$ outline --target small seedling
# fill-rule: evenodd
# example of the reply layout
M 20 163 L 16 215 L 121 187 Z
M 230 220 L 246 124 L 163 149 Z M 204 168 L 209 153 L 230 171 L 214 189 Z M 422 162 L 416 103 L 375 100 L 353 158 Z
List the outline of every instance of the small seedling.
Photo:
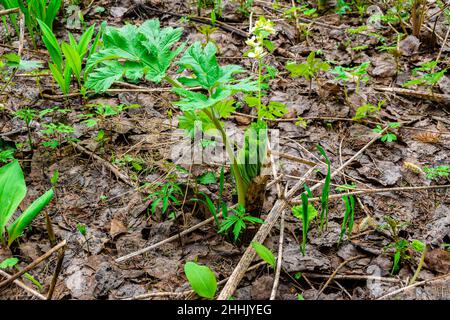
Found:
M 213 299 L 216 293 L 217 289 L 217 281 L 215 276 L 211 269 L 207 266 L 203 266 L 198 264 L 194 262 L 187 262 L 184 267 L 184 271 L 189 283 L 194 291 L 200 296 L 209 299 Z
M 265 222 L 261 219 L 245 213 L 245 208 L 241 205 L 239 203 L 236 209 L 230 209 L 235 214 L 229 215 L 222 221 L 221 227 L 218 232 L 221 233 L 226 233 L 232 230 L 234 237 L 234 241 L 236 241 L 243 230 L 247 228 L 247 223 L 254 224 L 260 223 L 261 224 Z
M 156 209 L 161 205 L 161 210 L 162 214 L 167 214 L 169 207 L 176 205 L 181 205 L 180 201 L 175 196 L 183 196 L 183 192 L 178 184 L 172 181 L 169 181 L 165 183 L 157 183 L 157 189 L 159 186 L 159 190 L 155 192 L 148 195 L 148 199 L 154 198 L 151 204 L 151 212 L 153 215 L 156 213 Z
M 308 56 L 305 63 L 299 64 L 293 63 L 289 63 L 286 65 L 286 69 L 291 72 L 291 77 L 304 77 L 309 83 L 309 91 L 311 94 L 312 86 L 312 80 L 315 79 L 319 83 L 318 76 L 321 71 L 325 72 L 329 70 L 330 66 L 328 63 L 316 57 L 316 52 L 312 51 Z
M 254 249 L 258 255 L 274 269 L 275 269 L 276 265 L 276 261 L 275 257 L 271 251 L 265 246 L 264 245 L 254 241 L 252 241 L 251 244 Z
M 449 166 L 437 166 L 435 167 L 425 167 L 423 170 L 426 174 L 427 179 L 433 180 L 438 178 L 441 177 L 445 177 L 449 180 L 450 168 Z
M 346 230 L 347 230 L 347 234 L 350 238 L 353 228 L 354 222 L 355 207 L 355 203 L 353 195 L 343 195 L 342 200 L 343 198 L 344 204 L 345 202 L 346 210 L 344 216 L 343 223 L 342 221 L 341 231 L 338 244 L 339 243 L 341 243 L 343 239 Z
M 388 132 L 386 133 L 379 139 L 383 142 L 392 142 L 397 140 L 397 135 L 391 132 Z M 401 125 L 400 123 L 396 122 L 395 123 L 389 122 L 388 124 L 389 128 L 393 128 L 392 129 L 400 127 Z M 383 128 L 379 125 L 377 125 L 372 131 L 380 134 L 383 132 Z
M 377 112 L 381 110 L 382 106 L 385 104 L 385 100 L 382 100 L 377 103 L 377 106 L 372 105 L 371 103 L 367 103 L 357 109 L 356 112 L 355 116 L 352 118 L 355 120 L 359 120 L 364 119 L 368 117 L 372 114 Z

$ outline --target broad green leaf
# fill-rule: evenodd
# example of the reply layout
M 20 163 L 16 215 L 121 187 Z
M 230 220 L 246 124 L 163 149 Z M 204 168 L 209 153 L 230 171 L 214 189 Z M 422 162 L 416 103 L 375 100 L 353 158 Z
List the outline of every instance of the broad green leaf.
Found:
M 88 50 L 89 44 L 91 42 L 94 32 L 95 24 L 94 24 L 85 31 L 81 36 L 78 42 L 77 49 L 77 51 L 80 57 L 84 57 Z
M 216 278 L 214 274 L 209 267 L 205 266 L 201 266 L 194 262 L 187 262 L 184 267 L 184 271 L 187 278 L 190 284 L 193 289 L 199 296 L 210 299 L 213 299 L 217 289 L 217 285 Z
M 267 247 L 260 243 L 253 241 L 251 243 L 252 246 L 255 250 L 258 255 L 271 266 L 275 269 L 276 265 L 276 260 L 273 254 Z
M 63 52 L 66 59 L 66 62 L 68 66 L 70 66 L 71 70 L 73 71 L 75 76 L 79 82 L 81 78 L 82 64 L 81 58 L 76 48 L 71 46 L 67 43 L 63 42 L 61 46 Z
M 61 73 L 57 66 L 54 64 L 49 64 L 49 68 L 55 80 L 58 84 L 60 88 L 64 94 L 68 94 L 69 93 L 69 89 L 67 86 L 66 81 L 64 77 Z
M 14 266 L 20 261 L 17 258 L 13 257 L 12 258 L 8 258 L 4 260 L 0 263 L 0 269 L 6 269 Z
M 37 20 L 41 28 L 41 30 L 43 34 L 43 41 L 48 51 L 53 62 L 58 68 L 60 70 L 62 69 L 62 65 L 63 59 L 62 52 L 58 42 L 52 30 L 42 21 L 38 19 Z
M 312 204 L 308 204 L 307 213 L 308 220 L 307 222 L 309 223 L 313 220 L 318 216 L 318 212 L 316 208 Z M 297 218 L 301 220 L 303 220 L 303 206 L 301 205 L 297 206 L 294 206 L 292 209 L 292 214 Z
M 159 20 L 153 19 L 145 22 L 139 27 L 132 25 L 127 25 L 121 28 L 107 27 L 103 35 L 103 40 L 104 48 L 93 54 L 88 60 L 86 69 L 89 73 L 87 83 L 87 87 L 98 92 L 107 90 L 115 81 L 121 80 L 122 76 L 135 81 L 145 77 L 146 80 L 158 83 L 165 77 L 166 72 L 174 58 L 180 53 L 184 46 L 182 45 L 172 51 L 172 48 L 180 38 L 182 33 L 182 29 L 168 27 L 161 30 Z M 97 85 L 98 80 L 103 84 Z M 113 63 L 106 63 L 111 59 Z M 120 64 L 118 60 L 126 62 Z
M 204 174 L 197 178 L 198 183 L 202 184 L 203 185 L 207 185 L 216 183 L 217 181 L 216 175 L 212 172 L 208 172 Z
M 14 213 L 25 196 L 27 190 L 22 170 L 17 160 L 14 161 L 0 168 L 0 239 L 3 239 L 3 232 L 11 217 Z
M 54 195 L 53 189 L 50 189 L 40 197 L 33 202 L 7 229 L 8 233 L 8 246 L 16 239 L 21 236 L 22 232 L 52 199 Z

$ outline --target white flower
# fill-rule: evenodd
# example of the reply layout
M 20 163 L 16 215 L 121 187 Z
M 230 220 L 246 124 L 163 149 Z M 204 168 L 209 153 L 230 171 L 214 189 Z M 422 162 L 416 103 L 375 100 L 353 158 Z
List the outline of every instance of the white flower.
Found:
M 253 50 L 248 53 L 248 57 L 252 58 L 259 59 L 265 56 L 266 54 L 262 46 L 255 46 Z
M 246 40 L 246 42 L 245 43 L 250 46 L 253 47 L 259 46 L 258 45 L 257 40 L 255 36 L 252 36 L 250 39 Z

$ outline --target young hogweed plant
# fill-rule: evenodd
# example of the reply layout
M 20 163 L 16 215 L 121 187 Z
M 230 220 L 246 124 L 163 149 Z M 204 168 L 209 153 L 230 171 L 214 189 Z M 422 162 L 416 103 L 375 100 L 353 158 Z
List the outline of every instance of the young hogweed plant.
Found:
M 219 120 L 229 117 L 235 108 L 231 97 L 238 92 L 258 92 L 260 86 L 250 78 L 235 79 L 234 75 L 245 72 L 242 67 L 235 65 L 220 66 L 217 61 L 216 53 L 217 49 L 215 45 L 211 43 L 204 45 L 200 42 L 193 43 L 177 61 L 173 60 L 183 51 L 185 44 L 175 47 L 182 34 L 182 29 L 169 27 L 161 29 L 159 20 L 150 20 L 143 23 L 140 27 L 129 25 L 120 28 L 108 27 L 105 31 L 103 38 L 104 47 L 89 58 L 86 69 L 90 71 L 85 86 L 98 92 L 105 91 L 115 82 L 124 79 L 136 82 L 144 78 L 149 81 L 158 83 L 164 80 L 172 85 L 174 91 L 181 99 L 175 103 L 183 113 L 180 119 L 182 127 L 192 134 L 196 128 L 196 123 L 207 124 L 207 128 L 214 128 L 218 131 L 230 159 L 232 173 L 235 178 L 238 196 L 238 203 L 245 207 L 246 199 L 246 193 L 252 178 L 259 174 L 262 161 L 257 161 L 255 166 L 246 162 L 238 164 L 238 159 L 247 159 L 247 147 L 235 154 L 222 122 Z M 258 121 L 249 130 L 259 129 L 256 138 L 264 151 L 257 151 L 259 159 L 265 157 L 266 135 L 266 126 L 264 122 Z M 176 80 L 167 74 L 167 70 L 174 62 L 179 68 L 177 73 L 185 73 Z M 256 159 L 251 151 L 248 158 Z M 200 91 L 191 90 L 199 87 Z

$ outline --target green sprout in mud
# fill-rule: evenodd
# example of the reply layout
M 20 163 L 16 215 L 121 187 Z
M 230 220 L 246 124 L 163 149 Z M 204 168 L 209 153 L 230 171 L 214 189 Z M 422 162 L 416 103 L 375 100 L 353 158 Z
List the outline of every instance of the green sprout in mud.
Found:
M 305 63 L 298 64 L 294 63 L 289 63 L 286 65 L 286 69 L 291 72 L 291 77 L 302 77 L 306 79 L 309 83 L 309 91 L 311 94 L 312 88 L 312 80 L 315 79 L 320 87 L 318 76 L 321 71 L 325 72 L 329 70 L 330 66 L 328 63 L 316 57 L 316 52 L 312 51 L 308 56 Z
M 427 179 L 434 180 L 439 178 L 440 177 L 444 177 L 448 179 L 450 182 L 449 174 L 450 176 L 450 167 L 448 166 L 437 166 L 435 167 L 425 167 L 423 170 L 426 175 Z
M 395 133 L 391 132 L 386 132 L 388 133 L 383 134 L 380 139 L 383 142 L 393 142 L 397 140 L 397 136 Z M 389 122 L 388 125 L 390 129 L 398 128 L 402 125 L 401 124 L 397 122 Z M 382 129 L 381 125 L 377 125 L 376 128 L 372 129 L 373 132 L 380 134 L 383 132 L 383 127 Z
M 248 227 L 247 224 L 261 224 L 265 222 L 262 219 L 246 214 L 245 208 L 241 205 L 238 205 L 236 209 L 230 209 L 235 214 L 228 215 L 222 222 L 220 230 L 219 228 L 219 233 L 224 233 L 232 231 L 234 237 L 234 241 L 238 241 L 237 240 L 242 231 Z
M 367 69 L 371 62 L 365 62 L 361 64 L 354 67 L 348 67 L 338 66 L 329 72 L 336 75 L 335 80 L 343 80 L 345 98 L 348 102 L 347 82 L 356 82 L 356 93 L 359 95 L 361 82 L 366 82 L 370 79 L 367 75 Z
M 375 113 L 380 111 L 382 107 L 385 103 L 385 100 L 382 100 L 378 101 L 377 106 L 375 106 L 368 102 L 357 109 L 354 117 L 352 118 L 355 120 L 361 120 L 366 118 Z

